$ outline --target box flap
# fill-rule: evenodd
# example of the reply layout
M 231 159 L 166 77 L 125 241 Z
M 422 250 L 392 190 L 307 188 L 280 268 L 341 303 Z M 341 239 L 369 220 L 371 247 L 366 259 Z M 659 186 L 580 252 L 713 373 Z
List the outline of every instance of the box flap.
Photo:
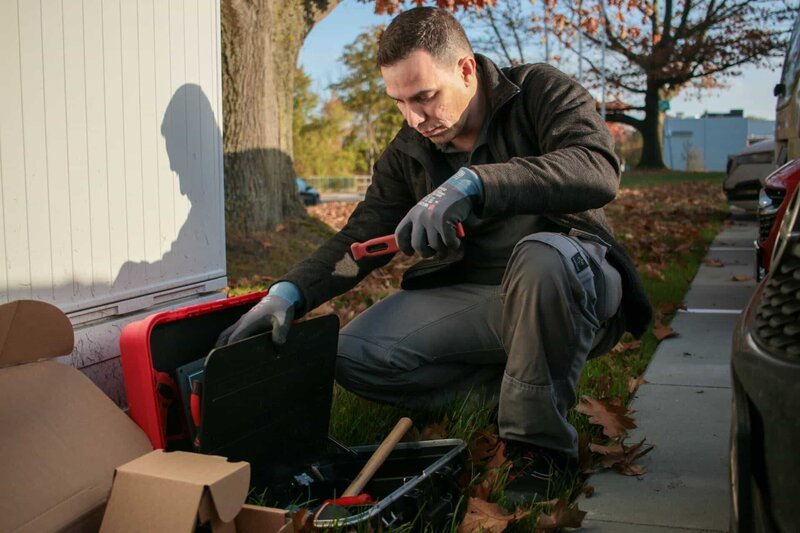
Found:
M 74 344 L 73 329 L 69 320 L 61 310 L 48 303 L 31 300 L 19 300 L 0 305 L 0 368 L 70 354 Z
M 236 530 L 241 533 L 281 533 L 293 531 L 293 524 L 288 512 L 283 509 L 264 507 L 244 504 L 235 521 Z
M 103 524 L 103 531 L 141 531 L 149 529 L 148 525 L 166 531 L 191 531 L 196 517 L 203 506 L 202 501 L 207 486 L 217 518 L 223 522 L 230 522 L 235 518 L 246 498 L 249 488 L 250 468 L 248 462 L 230 463 L 223 457 L 180 452 L 167 452 L 156 450 L 118 468 Z
M 43 361 L 0 369 L 0 426 L 4 432 L 0 442 L 0 531 L 53 531 L 74 527 L 102 510 L 111 490 L 114 468 L 152 450 L 144 433 L 106 396 L 85 376 L 74 368 L 51 361 Z

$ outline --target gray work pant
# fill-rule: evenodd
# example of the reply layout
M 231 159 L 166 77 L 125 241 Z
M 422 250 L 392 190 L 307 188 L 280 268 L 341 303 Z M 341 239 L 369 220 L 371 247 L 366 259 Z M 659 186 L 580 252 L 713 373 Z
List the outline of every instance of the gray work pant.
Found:
M 498 422 L 500 436 L 577 455 L 577 431 L 566 421 L 567 410 L 576 402 L 576 385 L 587 357 L 607 352 L 616 344 L 625 326 L 618 310 L 621 297 L 620 274 L 605 260 L 606 245 L 592 236 L 577 232 L 569 236 L 553 233 L 536 233 L 523 238 L 515 247 L 500 285 L 459 284 L 429 289 L 400 291 L 373 305 L 347 325 L 340 333 L 336 372 L 339 384 L 365 398 L 415 409 L 439 408 L 464 394 L 480 392 L 499 398 Z

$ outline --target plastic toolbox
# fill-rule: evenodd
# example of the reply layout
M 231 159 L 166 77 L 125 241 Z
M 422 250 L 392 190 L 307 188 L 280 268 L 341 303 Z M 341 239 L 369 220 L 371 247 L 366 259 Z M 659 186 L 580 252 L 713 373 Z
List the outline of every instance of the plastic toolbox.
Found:
M 131 417 L 144 429 L 155 448 L 192 450 L 251 462 L 251 484 L 256 494 L 265 494 L 264 504 L 290 508 L 299 506 L 311 508 L 344 491 L 377 446 L 346 447 L 328 436 L 339 319 L 330 315 L 293 324 L 285 346 L 273 345 L 269 332 L 215 349 L 216 336 L 262 298 L 262 292 L 152 315 L 127 326 L 121 334 L 121 357 Z M 368 522 L 383 529 L 413 523 L 418 527 L 446 527 L 454 521 L 459 509 L 459 479 L 465 476 L 466 445 L 458 439 L 400 443 L 364 489 L 377 503 L 352 509 L 344 525 Z M 197 428 L 193 427 L 181 381 L 201 369 L 203 373 Z M 317 527 L 333 526 L 319 521 Z

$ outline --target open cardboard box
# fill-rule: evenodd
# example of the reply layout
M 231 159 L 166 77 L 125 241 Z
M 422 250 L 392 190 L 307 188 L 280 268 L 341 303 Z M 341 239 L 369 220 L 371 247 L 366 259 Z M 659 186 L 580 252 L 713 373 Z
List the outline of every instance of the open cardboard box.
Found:
M 72 353 L 74 338 L 70 321 L 58 308 L 43 302 L 24 300 L 0 305 L 0 428 L 0 531 L 38 532 L 49 531 L 97 531 L 102 525 L 102 531 L 193 531 L 198 520 L 210 523 L 213 531 L 268 532 L 293 530 L 286 510 L 243 505 L 248 491 L 250 468 L 246 462 L 230 463 L 224 457 L 153 450 L 143 431 L 132 421 L 82 373 L 72 367 L 47 360 Z
M 243 505 L 249 489 L 250 468 L 247 462 L 228 462 L 224 457 L 176 451 L 170 452 L 156 450 L 117 468 L 112 491 L 101 529 L 105 532 L 136 532 L 145 531 L 186 532 L 193 531 L 196 523 L 209 524 L 213 532 L 289 532 L 293 530 L 287 511 L 280 509 Z

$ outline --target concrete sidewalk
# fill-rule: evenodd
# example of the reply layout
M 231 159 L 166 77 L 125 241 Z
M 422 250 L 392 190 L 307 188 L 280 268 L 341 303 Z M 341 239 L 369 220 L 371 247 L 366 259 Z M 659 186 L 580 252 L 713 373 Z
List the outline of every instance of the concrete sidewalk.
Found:
M 648 533 L 686 531 L 728 531 L 729 514 L 728 445 L 731 401 L 730 364 L 731 339 L 735 325 L 755 287 L 753 242 L 758 229 L 754 221 L 735 221 L 717 236 L 711 246 L 707 257 L 721 260 L 723 267 L 701 266 L 684 300 L 687 309 L 678 313 L 670 325 L 680 336 L 664 340 L 659 346 L 645 374 L 648 384 L 641 385 L 630 405 L 638 427 L 625 442 L 631 444 L 644 438 L 656 448 L 639 461 L 648 471 L 641 477 L 628 477 L 609 471 L 593 475 L 587 483 L 596 489 L 592 498 L 580 498 L 579 507 L 588 512 L 582 530 L 590 532 Z M 750 280 L 741 282 L 733 281 L 735 275 L 751 276 Z

